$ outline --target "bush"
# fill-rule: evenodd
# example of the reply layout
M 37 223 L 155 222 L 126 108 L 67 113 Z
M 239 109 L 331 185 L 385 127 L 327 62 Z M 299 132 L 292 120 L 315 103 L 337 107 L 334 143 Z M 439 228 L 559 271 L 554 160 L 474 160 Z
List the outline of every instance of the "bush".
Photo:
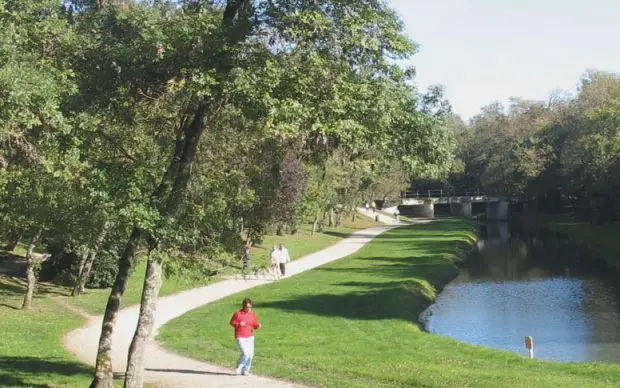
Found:
M 165 277 L 172 277 L 183 278 L 189 280 L 200 280 L 214 276 L 221 272 L 225 268 L 234 265 L 235 260 L 240 267 L 240 257 L 226 251 L 220 247 L 208 247 L 211 249 L 205 249 L 199 253 L 176 252 L 172 254 L 168 253 L 165 258 L 164 273 Z
M 77 268 L 79 262 L 79 258 L 73 251 L 72 253 L 63 241 L 55 241 L 48 245 L 47 250 L 52 256 L 42 264 L 39 276 L 40 281 L 51 281 L 57 284 L 68 286 L 72 286 L 76 280 Z
M 118 261 L 117 252 L 114 250 L 108 250 L 104 249 L 99 254 L 92 266 L 89 278 L 86 283 L 86 288 L 97 289 L 101 289 L 111 287 L 113 284 L 118 271 Z
M 52 254 L 51 258 L 42 264 L 41 270 L 39 276 L 40 281 L 46 281 L 65 286 L 72 287 L 75 283 L 77 279 L 78 267 L 80 258 L 67 244 L 62 241 L 55 241 L 48 245 L 47 251 Z M 89 278 L 86 283 L 86 288 L 107 288 L 112 286 L 118 270 L 117 262 L 118 258 L 115 246 L 110 246 L 101 251 L 92 266 Z

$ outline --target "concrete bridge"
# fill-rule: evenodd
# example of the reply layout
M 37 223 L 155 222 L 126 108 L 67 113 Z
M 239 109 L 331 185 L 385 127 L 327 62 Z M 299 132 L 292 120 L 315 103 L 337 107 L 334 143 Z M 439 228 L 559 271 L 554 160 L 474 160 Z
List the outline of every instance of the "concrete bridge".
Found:
M 432 218 L 435 214 L 435 207 L 442 207 L 445 213 L 459 216 L 472 217 L 474 203 L 478 208 L 483 205 L 488 220 L 507 220 L 509 212 L 510 202 L 507 198 L 498 196 L 489 196 L 477 192 L 469 191 L 461 193 L 452 193 L 441 190 L 427 190 L 418 192 L 406 192 L 401 194 L 400 204 L 399 209 L 402 214 L 407 214 L 418 217 L 425 217 Z

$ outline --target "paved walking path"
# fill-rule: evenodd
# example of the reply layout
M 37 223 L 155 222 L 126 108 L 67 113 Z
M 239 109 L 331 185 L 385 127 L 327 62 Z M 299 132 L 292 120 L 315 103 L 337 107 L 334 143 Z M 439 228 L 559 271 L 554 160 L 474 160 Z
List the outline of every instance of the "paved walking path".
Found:
M 293 383 L 257 376 L 235 376 L 232 368 L 235 360 L 231 360 L 231 369 L 177 355 L 162 348 L 152 339 L 146 348 L 146 374 L 145 383 L 161 387 L 289 387 L 301 386 Z M 186 291 L 158 299 L 154 333 L 155 337 L 159 328 L 172 319 L 211 302 L 248 289 L 271 282 L 271 279 L 259 278 L 252 279 L 229 279 L 207 286 Z M 377 235 L 397 226 L 395 220 L 389 217 L 383 219 L 380 215 L 380 220 L 390 224 L 360 231 L 323 250 L 306 256 L 287 265 L 287 278 L 349 255 L 355 252 Z M 137 323 L 139 306 L 131 306 L 120 311 L 113 339 L 113 366 L 115 373 L 124 373 L 128 351 Z M 102 316 L 92 318 L 86 326 L 68 333 L 64 338 L 65 346 L 83 362 L 94 365 L 102 321 Z M 228 316 L 221 318 L 228 320 Z

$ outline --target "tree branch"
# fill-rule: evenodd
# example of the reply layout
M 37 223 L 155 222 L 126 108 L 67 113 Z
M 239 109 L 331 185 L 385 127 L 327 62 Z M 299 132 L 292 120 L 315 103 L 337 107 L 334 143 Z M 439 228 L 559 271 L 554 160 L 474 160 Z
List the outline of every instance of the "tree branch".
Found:
M 135 162 L 138 160 L 125 149 L 112 137 L 107 134 L 102 130 L 98 128 L 97 133 L 99 134 L 106 140 L 116 148 L 126 157 L 132 161 Z

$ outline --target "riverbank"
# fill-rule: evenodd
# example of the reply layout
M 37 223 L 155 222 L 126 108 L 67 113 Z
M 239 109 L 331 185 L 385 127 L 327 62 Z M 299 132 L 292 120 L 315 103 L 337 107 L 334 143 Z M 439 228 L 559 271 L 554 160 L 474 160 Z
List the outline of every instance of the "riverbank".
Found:
M 227 321 L 242 297 L 251 296 L 264 326 L 257 334 L 256 373 L 313 385 L 336 387 L 460 386 L 527 387 L 571 386 L 588 387 L 612 386 L 620 383 L 620 366 L 604 364 L 563 364 L 530 360 L 517 354 L 468 345 L 448 338 L 426 333 L 418 323 L 418 315 L 435 297 L 438 289 L 447 283 L 456 272 L 455 261 L 459 260 L 459 250 L 473 243 L 476 234 L 465 220 L 450 219 L 391 230 L 378 237 L 356 254 L 300 275 L 229 297 L 184 315 L 163 327 L 158 338 L 167 348 L 192 357 L 231 367 L 239 354 Z
M 73 299 L 68 288 L 45 283 L 38 284 L 32 309 L 28 311 L 20 310 L 24 289 L 24 282 L 18 277 L 0 275 L 0 332 L 2 339 L 0 343 L 0 385 L 17 386 L 65 386 L 69 387 L 88 386 L 92 378 L 93 368 L 77 361 L 75 356 L 64 350 L 62 339 L 66 333 L 83 325 L 87 320 L 88 315 L 102 314 L 110 290 L 86 290 L 85 294 Z M 359 217 L 355 223 L 347 222 L 338 228 L 331 228 L 311 236 L 309 227 L 302 229 L 296 236 L 266 236 L 262 245 L 255 248 L 257 262 L 267 259 L 263 255 L 264 247 L 281 242 L 287 246 L 295 258 L 319 250 L 336 243 L 355 231 L 377 225 L 374 221 Z M 136 267 L 135 273 L 130 279 L 123 301 L 123 307 L 139 303 L 144 276 L 144 262 Z M 161 291 L 162 296 L 169 295 L 205 284 L 205 279 L 200 282 L 173 278 L 165 281 Z M 9 261 L 10 252 L 2 252 L 0 256 L 0 266 Z M 12 252 L 17 257 L 24 252 Z
M 537 229 L 544 228 L 558 232 L 584 244 L 596 255 L 597 255 L 615 269 L 620 270 L 620 224 L 595 224 L 575 219 L 571 214 L 553 215 L 529 214 L 516 217 L 511 221 L 520 226 L 530 229 Z

